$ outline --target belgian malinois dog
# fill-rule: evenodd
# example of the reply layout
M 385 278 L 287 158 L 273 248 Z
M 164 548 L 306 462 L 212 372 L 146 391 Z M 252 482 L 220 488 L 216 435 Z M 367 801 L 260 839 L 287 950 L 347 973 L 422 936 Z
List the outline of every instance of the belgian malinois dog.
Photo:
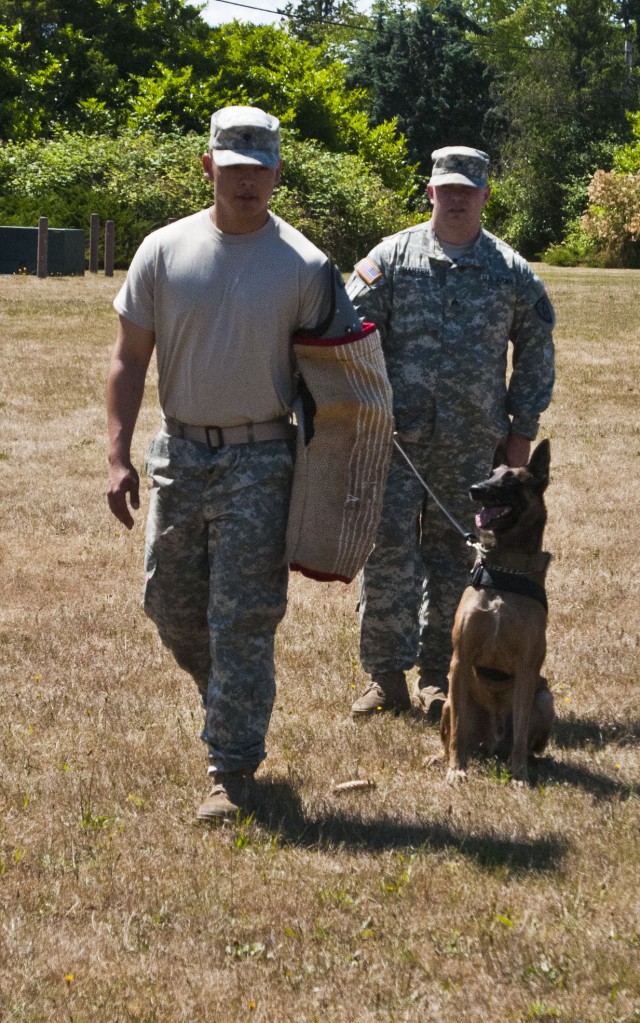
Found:
M 480 539 L 476 564 L 457 608 L 453 630 L 453 653 L 449 675 L 449 694 L 441 718 L 441 736 L 448 765 L 447 781 L 452 784 L 465 777 L 469 753 L 509 756 L 512 780 L 522 783 L 528 782 L 528 755 L 542 752 L 549 738 L 554 718 L 554 703 L 545 678 L 540 674 L 546 652 L 547 606 L 543 580 L 551 556 L 541 550 L 546 518 L 544 495 L 549 480 L 550 446 L 546 439 L 537 445 L 526 467 L 508 468 L 505 444 L 497 445 L 489 478 L 470 487 L 470 497 L 482 505 L 475 520 Z

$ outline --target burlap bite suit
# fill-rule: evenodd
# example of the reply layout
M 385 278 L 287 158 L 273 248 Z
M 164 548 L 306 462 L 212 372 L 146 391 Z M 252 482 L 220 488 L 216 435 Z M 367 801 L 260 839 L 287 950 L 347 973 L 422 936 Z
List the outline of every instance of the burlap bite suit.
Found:
M 300 374 L 300 388 L 294 408 L 298 427 L 296 459 L 287 535 L 287 559 L 291 568 L 315 579 L 350 582 L 361 569 L 372 548 L 379 521 L 393 438 L 392 394 L 385 367 L 379 334 L 374 324 L 364 324 L 355 317 L 337 270 L 333 270 L 335 290 L 332 314 L 317 328 L 294 336 L 294 350 Z

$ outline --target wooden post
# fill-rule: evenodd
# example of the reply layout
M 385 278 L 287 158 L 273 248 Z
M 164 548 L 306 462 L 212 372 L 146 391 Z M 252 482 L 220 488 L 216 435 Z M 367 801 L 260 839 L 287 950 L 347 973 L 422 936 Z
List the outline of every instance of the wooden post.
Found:
M 114 272 L 115 231 L 115 224 L 113 220 L 108 220 L 105 224 L 105 237 L 104 260 L 104 270 L 105 276 L 112 277 Z
M 37 278 L 46 278 L 48 274 L 48 217 L 40 217 L 38 227 L 37 256 Z
M 99 264 L 99 243 L 100 221 L 99 215 L 94 213 L 90 217 L 90 242 L 89 271 L 92 273 L 97 273 Z

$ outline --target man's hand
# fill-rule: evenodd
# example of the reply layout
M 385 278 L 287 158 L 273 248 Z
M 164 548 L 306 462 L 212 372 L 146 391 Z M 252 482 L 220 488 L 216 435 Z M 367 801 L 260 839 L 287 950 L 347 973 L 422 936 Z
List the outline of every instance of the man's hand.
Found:
M 156 340 L 153 332 L 139 327 L 120 315 L 117 337 L 112 356 L 107 383 L 107 406 L 109 441 L 109 481 L 106 493 L 111 512 L 129 530 L 135 525 L 126 499 L 134 510 L 139 509 L 139 477 L 130 460 L 131 443 L 135 425 L 143 397 L 146 374 Z
M 131 463 L 125 464 L 110 464 L 108 488 L 106 492 L 110 510 L 121 523 L 129 530 L 133 527 L 134 521 L 127 503 L 127 495 L 132 509 L 136 511 L 139 507 L 139 475 Z
M 507 464 L 513 468 L 521 467 L 527 464 L 529 460 L 531 447 L 531 440 L 518 434 L 512 433 L 507 437 L 506 446 Z

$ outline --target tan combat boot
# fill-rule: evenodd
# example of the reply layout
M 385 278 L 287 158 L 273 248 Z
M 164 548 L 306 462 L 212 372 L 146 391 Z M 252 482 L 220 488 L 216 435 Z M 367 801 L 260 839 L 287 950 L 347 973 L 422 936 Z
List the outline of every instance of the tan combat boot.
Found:
M 217 823 L 237 818 L 238 813 L 246 813 L 251 810 L 255 795 L 254 788 L 254 780 L 255 766 L 234 771 L 221 772 L 217 771 L 211 775 L 213 786 L 210 793 L 197 810 L 197 819 L 204 822 Z
M 448 680 L 445 673 L 420 668 L 415 695 L 418 703 L 429 723 L 437 725 L 440 721 L 444 704 L 447 698 L 448 690 Z
M 371 715 L 377 712 L 390 711 L 400 712 L 411 709 L 411 702 L 404 671 L 400 670 L 394 670 L 385 672 L 379 672 L 372 676 L 370 681 L 363 693 L 352 705 L 351 712 L 354 717 Z

